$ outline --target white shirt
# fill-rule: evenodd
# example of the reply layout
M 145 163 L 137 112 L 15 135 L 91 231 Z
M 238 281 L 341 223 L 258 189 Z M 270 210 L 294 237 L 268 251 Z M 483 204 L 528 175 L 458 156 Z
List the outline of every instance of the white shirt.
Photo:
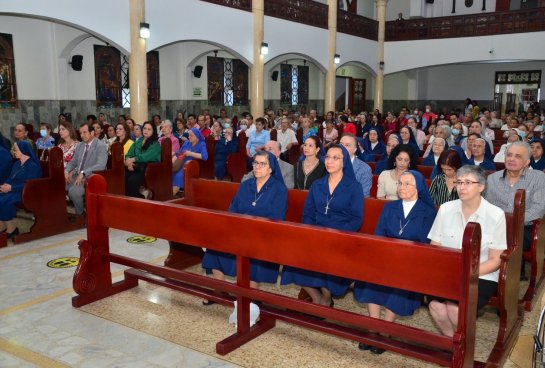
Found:
M 293 143 L 298 143 L 295 133 L 292 129 L 288 128 L 284 133 L 281 129 L 277 130 L 277 141 L 280 143 L 281 147 L 281 152 L 285 152 L 287 149 L 288 144 Z
M 416 204 L 417 200 L 413 200 L 415 201 L 402 201 L 402 205 L 404 213 L 404 217 L 407 218 L 407 217 L 414 206 Z
M 445 247 L 461 249 L 464 230 L 467 222 L 475 222 L 480 224 L 482 233 L 480 259 L 481 264 L 488 260 L 489 249 L 498 250 L 503 250 L 507 249 L 505 213 L 498 207 L 493 205 L 485 199 L 481 197 L 481 202 L 478 210 L 465 221 L 463 216 L 460 199 L 444 203 L 440 208 L 428 236 L 429 239 L 440 244 Z M 479 278 L 496 282 L 498 281 L 499 273 L 499 269 L 488 274 L 480 276 Z

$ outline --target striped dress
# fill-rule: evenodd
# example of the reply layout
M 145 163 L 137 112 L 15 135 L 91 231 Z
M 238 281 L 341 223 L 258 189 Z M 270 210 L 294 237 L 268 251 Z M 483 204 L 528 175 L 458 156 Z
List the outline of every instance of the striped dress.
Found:
M 459 198 L 455 187 L 449 192 L 448 188 L 446 184 L 445 175 L 442 173 L 436 176 L 433 180 L 430 189 L 430 194 L 436 206 L 439 206 L 446 202 L 458 199 Z

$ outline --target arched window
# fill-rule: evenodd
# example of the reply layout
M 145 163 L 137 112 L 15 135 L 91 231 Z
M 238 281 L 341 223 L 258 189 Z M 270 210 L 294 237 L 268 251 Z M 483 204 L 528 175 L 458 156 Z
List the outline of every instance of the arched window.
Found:
M 15 63 L 13 49 L 12 35 L 0 33 L 0 107 L 5 108 L 9 108 L 16 107 L 17 103 L 17 93 L 15 73 Z

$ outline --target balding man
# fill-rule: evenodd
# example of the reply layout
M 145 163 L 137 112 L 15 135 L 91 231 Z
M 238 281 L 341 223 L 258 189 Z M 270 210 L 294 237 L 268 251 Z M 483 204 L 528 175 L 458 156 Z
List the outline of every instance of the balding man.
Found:
M 358 182 L 361 184 L 363 191 L 365 197 L 369 197 L 372 183 L 372 170 L 368 164 L 359 159 L 356 155 L 358 144 L 355 136 L 349 133 L 343 135 L 339 143 L 344 146 L 347 150 L 350 156 L 351 161 L 353 166 L 354 173 Z
M 524 189 L 526 193 L 524 223 L 525 221 L 523 249 L 527 251 L 530 247 L 532 235 L 532 221 L 543 217 L 545 213 L 545 173 L 537 170 L 533 170 L 529 168 L 531 154 L 531 150 L 529 146 L 526 142 L 514 142 L 507 149 L 505 156 L 505 170 L 499 171 L 488 176 L 487 182 L 486 199 L 491 203 L 501 208 L 506 212 L 513 212 L 514 196 L 518 189 Z M 525 279 L 524 267 L 521 268 L 521 279 Z
M 288 189 L 294 189 L 294 169 L 292 165 L 280 159 L 280 144 L 276 141 L 270 140 L 266 142 L 264 148 L 265 150 L 274 154 L 278 161 L 283 178 L 285 184 Z M 243 177 L 241 181 L 245 181 L 254 177 L 253 171 L 251 171 Z

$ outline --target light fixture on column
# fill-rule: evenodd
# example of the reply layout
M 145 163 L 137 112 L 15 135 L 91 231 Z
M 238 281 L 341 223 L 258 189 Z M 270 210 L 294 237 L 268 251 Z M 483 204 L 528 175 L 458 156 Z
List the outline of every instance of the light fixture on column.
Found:
M 339 54 L 335 54 L 334 57 L 334 62 L 335 64 L 339 64 L 340 62 L 340 56 Z
M 267 55 L 269 50 L 268 49 L 268 43 L 262 42 L 261 45 L 260 51 L 261 55 Z
M 140 25 L 140 29 L 139 34 L 141 38 L 146 39 L 150 37 L 150 31 L 149 24 L 144 22 L 141 22 Z
M 379 64 L 379 69 L 383 70 L 385 65 L 384 61 L 380 61 Z

